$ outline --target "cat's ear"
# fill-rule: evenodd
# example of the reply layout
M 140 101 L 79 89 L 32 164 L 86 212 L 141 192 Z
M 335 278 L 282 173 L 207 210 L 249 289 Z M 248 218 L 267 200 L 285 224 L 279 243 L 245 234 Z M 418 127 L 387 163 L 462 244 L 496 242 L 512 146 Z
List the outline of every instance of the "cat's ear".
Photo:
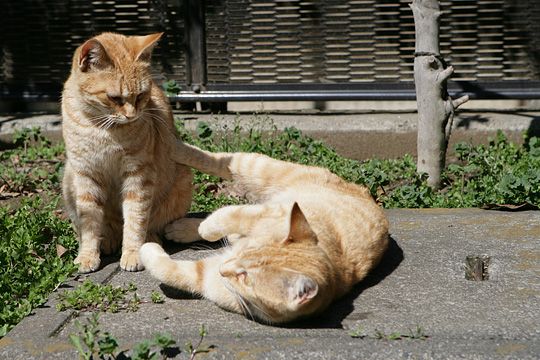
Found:
M 318 286 L 316 282 L 312 279 L 304 275 L 298 275 L 294 281 L 290 286 L 289 291 L 289 301 L 297 305 L 302 305 L 308 302 L 316 296 L 318 292 Z
M 137 45 L 137 52 L 136 61 L 150 62 L 151 56 L 153 49 L 163 34 L 164 33 L 157 33 L 144 36 L 134 36 L 133 38 Z
M 78 61 L 78 65 L 79 69 L 83 72 L 89 71 L 93 69 L 100 70 L 108 67 L 111 63 L 110 59 L 104 47 L 98 40 L 94 39 L 90 39 L 83 44 L 80 49 Z
M 310 242 L 316 245 L 317 241 L 317 237 L 311 228 L 305 216 L 296 201 L 293 205 L 290 216 L 289 234 L 285 240 L 285 244 L 289 243 L 298 242 Z

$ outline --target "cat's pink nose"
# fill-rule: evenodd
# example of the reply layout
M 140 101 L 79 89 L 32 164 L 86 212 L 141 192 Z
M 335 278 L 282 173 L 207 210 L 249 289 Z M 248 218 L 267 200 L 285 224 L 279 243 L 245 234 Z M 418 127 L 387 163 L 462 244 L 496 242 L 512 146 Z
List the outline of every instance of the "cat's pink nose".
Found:
M 136 115 L 136 108 L 132 105 L 128 103 L 127 102 L 124 106 L 124 113 L 125 117 L 129 119 L 133 119 Z

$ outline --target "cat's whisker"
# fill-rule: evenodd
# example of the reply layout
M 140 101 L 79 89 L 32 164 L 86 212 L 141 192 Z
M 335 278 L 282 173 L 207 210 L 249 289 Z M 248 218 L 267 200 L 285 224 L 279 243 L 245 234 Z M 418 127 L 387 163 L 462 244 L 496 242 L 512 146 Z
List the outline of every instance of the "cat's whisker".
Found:
M 252 302 L 249 304 L 254 307 L 258 312 L 264 315 L 264 317 L 259 316 L 257 317 L 259 320 L 263 320 L 265 322 L 270 323 L 271 316 L 259 306 Z
M 233 295 L 236 298 L 244 316 L 248 317 L 255 321 L 255 318 L 248 304 L 242 296 L 226 281 L 228 280 L 223 280 L 225 284 L 225 286 Z
M 223 247 L 230 247 L 231 245 L 229 240 L 227 236 L 225 236 L 219 241 L 221 242 Z
M 191 246 L 192 249 L 197 250 L 205 251 L 209 251 L 216 250 L 209 245 L 203 244 L 199 244 L 195 246 Z

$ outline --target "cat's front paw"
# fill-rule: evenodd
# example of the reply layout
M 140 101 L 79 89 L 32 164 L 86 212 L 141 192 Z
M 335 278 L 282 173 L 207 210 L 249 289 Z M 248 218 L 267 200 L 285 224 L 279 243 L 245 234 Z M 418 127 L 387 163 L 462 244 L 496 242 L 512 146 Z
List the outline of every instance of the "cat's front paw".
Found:
M 99 269 L 100 263 L 100 256 L 99 252 L 91 251 L 93 252 L 83 252 L 79 253 L 77 257 L 75 258 L 74 263 L 79 265 L 78 271 L 81 273 L 86 273 L 93 272 Z
M 158 261 L 160 257 L 168 257 L 167 253 L 163 249 L 159 244 L 153 243 L 145 243 L 141 248 L 139 252 L 140 258 L 142 263 L 146 268 L 150 268 L 152 263 Z
M 224 233 L 224 232 L 218 221 L 216 221 L 214 217 L 211 216 L 205 220 L 199 225 L 198 230 L 199 235 L 204 239 L 208 241 L 217 241 L 228 235 Z
M 189 243 L 197 241 L 201 239 L 198 232 L 198 228 L 203 220 L 198 218 L 182 218 L 173 222 L 165 227 L 165 237 L 169 240 L 179 243 Z
M 127 250 L 123 252 L 120 261 L 120 266 L 122 270 L 129 271 L 139 271 L 144 270 L 143 264 L 140 260 L 138 250 Z

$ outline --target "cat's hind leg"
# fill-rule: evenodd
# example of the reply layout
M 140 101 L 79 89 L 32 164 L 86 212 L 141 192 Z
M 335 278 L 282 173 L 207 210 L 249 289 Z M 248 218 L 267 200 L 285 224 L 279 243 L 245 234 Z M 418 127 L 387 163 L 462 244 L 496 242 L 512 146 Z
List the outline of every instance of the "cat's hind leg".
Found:
M 197 218 L 180 218 L 169 224 L 165 228 L 165 237 L 169 240 L 179 243 L 189 243 L 197 241 L 202 239 L 198 232 L 199 225 L 205 219 Z

